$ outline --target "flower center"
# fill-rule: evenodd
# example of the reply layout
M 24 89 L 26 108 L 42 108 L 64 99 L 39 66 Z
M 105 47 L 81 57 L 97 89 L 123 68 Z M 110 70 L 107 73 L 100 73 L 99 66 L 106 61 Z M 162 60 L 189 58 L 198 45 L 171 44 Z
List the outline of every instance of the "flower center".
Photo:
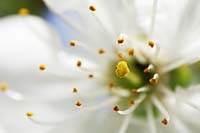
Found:
M 109 81 L 110 95 L 115 96 L 117 96 L 116 95 L 120 97 L 120 101 L 117 105 L 113 107 L 113 110 L 122 114 L 128 114 L 130 113 L 139 117 L 141 117 L 146 119 L 147 114 L 145 105 L 149 100 L 151 96 L 155 94 L 155 95 L 159 94 L 158 87 L 161 82 L 162 84 L 162 79 L 159 75 L 159 70 L 156 65 L 147 61 L 146 63 L 141 63 L 136 57 L 132 56 L 131 58 L 120 58 L 120 60 L 116 60 L 111 62 L 109 68 L 107 72 L 108 75 L 105 77 L 108 77 L 107 81 Z M 152 108 L 154 116 L 157 117 L 159 113 L 158 109 L 154 106 Z M 154 42 L 150 40 L 148 44 L 150 48 L 154 48 L 155 46 Z M 128 54 L 129 56 L 129 53 L 133 53 L 134 50 L 129 50 Z M 126 92 L 127 95 L 123 95 L 124 93 L 122 92 Z M 125 111 L 120 111 L 120 110 L 124 110 Z M 132 108 L 135 107 L 135 109 Z
M 143 64 L 139 63 L 136 59 L 131 59 L 133 60 L 127 60 L 115 61 L 111 66 L 111 72 L 109 69 L 109 76 L 107 77 L 111 77 L 111 81 L 118 87 L 128 90 L 137 89 L 141 88 L 141 87 L 150 85 L 151 86 L 157 84 L 158 82 L 159 77 L 158 74 L 155 74 L 155 68 L 152 64 L 148 65 L 149 64 Z

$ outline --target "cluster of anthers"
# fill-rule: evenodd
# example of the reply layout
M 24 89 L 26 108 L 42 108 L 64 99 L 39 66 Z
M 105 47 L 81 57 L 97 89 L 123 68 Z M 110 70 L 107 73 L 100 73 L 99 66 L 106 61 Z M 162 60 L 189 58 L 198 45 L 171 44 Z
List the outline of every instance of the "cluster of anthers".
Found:
M 122 99 L 128 100 L 128 103 L 121 102 L 124 104 L 129 105 L 124 107 L 128 109 L 121 110 L 121 108 L 118 104 L 112 107 L 114 111 L 121 115 L 127 116 L 118 132 L 125 132 L 128 126 L 131 119 L 130 118 L 134 115 L 134 111 L 138 109 L 141 110 L 145 110 L 144 117 L 145 115 L 145 120 L 150 114 L 152 117 L 156 117 L 156 112 L 163 115 L 163 119 L 161 121 L 162 125 L 167 125 L 170 119 L 169 113 L 165 108 L 161 102 L 157 97 L 162 93 L 158 88 L 160 77 L 159 70 L 156 71 L 156 61 L 154 62 L 149 61 L 149 65 L 147 64 L 142 64 L 134 57 L 135 53 L 134 48 L 130 48 L 126 52 L 130 60 L 126 60 L 126 56 L 120 52 L 116 54 L 118 59 L 114 61 L 116 63 L 109 65 L 115 67 L 114 71 L 109 69 L 108 71 L 113 71 L 108 73 L 108 78 L 109 76 L 108 90 L 110 94 L 111 98 L 99 104 L 90 107 L 84 106 L 84 103 L 80 99 L 76 101 L 75 105 L 79 107 L 85 111 L 91 111 L 99 109 L 109 105 L 118 103 L 119 101 L 123 101 Z M 158 45 L 154 41 L 150 40 L 147 44 L 147 46 L 153 49 L 155 53 L 155 58 L 157 58 L 160 49 Z M 118 45 L 123 45 L 126 40 L 122 33 L 116 41 Z M 135 68 L 131 68 L 132 64 L 130 63 L 135 63 L 139 66 L 137 71 L 139 71 L 139 75 L 137 75 L 133 72 Z M 76 42 L 77 41 L 73 40 L 69 43 L 72 48 L 79 44 Z M 105 54 L 107 51 L 102 48 L 98 50 L 98 54 Z M 96 12 L 96 7 L 92 5 L 88 7 L 92 12 Z M 77 88 L 73 88 L 73 93 L 80 95 Z M 126 83 L 127 81 L 131 83 L 132 87 L 127 88 Z M 79 60 L 77 63 L 77 67 L 81 67 L 82 62 Z M 147 75 L 148 80 L 142 79 Z M 116 83 L 120 80 L 123 81 L 120 83 Z M 165 72 L 161 72 L 162 74 L 169 70 L 164 70 Z M 90 79 L 94 75 L 90 74 Z M 140 88 L 132 88 L 136 86 Z M 154 106 L 148 106 L 152 104 Z
M 117 80 L 115 83 L 115 78 L 118 78 L 118 80 L 122 80 L 124 79 L 128 81 L 132 82 L 132 84 L 136 83 L 138 85 L 137 81 L 134 81 L 135 75 L 132 74 L 134 74 L 130 69 L 131 66 L 129 66 L 131 61 L 126 61 L 125 62 L 123 53 L 118 53 L 117 52 L 116 57 L 118 57 L 118 61 L 113 65 L 115 66 L 114 75 L 109 75 L 112 81 L 109 81 L 108 86 L 108 91 L 111 96 L 111 98 L 97 105 L 91 106 L 93 107 L 88 107 L 84 106 L 84 104 L 80 99 L 75 102 L 75 105 L 79 107 L 85 111 L 93 111 L 118 102 L 122 99 L 124 98 L 129 100 L 129 108 L 125 110 L 120 110 L 120 107 L 117 105 L 113 107 L 114 111 L 121 115 L 129 115 L 127 116 L 133 115 L 134 110 L 136 110 L 136 108 L 144 108 L 139 105 L 144 103 L 145 99 L 148 100 L 150 96 L 148 95 L 154 95 L 148 92 L 156 92 L 156 87 L 154 87 L 158 84 L 159 80 L 159 75 L 158 73 L 154 73 L 152 77 L 149 79 L 148 83 L 144 83 L 145 85 L 146 86 L 141 86 L 143 83 L 141 84 L 139 83 L 140 88 L 123 88 L 123 84 L 127 84 L 125 83 L 121 84 L 123 89 L 118 89 Z M 169 120 L 169 115 L 168 113 L 162 105 L 160 101 L 155 97 L 151 97 L 151 99 L 154 103 L 158 110 L 165 116 L 162 121 L 162 122 L 166 126 Z M 8 85 L 6 84 L 0 84 L 0 89 L 11 97 L 18 100 L 21 98 L 21 94 L 11 91 L 8 90 Z M 44 122 L 33 118 L 34 113 L 32 112 L 27 112 L 26 115 L 32 122 L 42 124 L 48 124 L 52 122 Z M 150 64 L 145 69 L 141 68 L 143 69 L 143 74 L 152 74 L 152 72 L 155 72 L 155 68 L 154 64 Z M 148 43 L 148 47 L 153 48 L 151 49 L 156 48 L 156 55 L 159 51 L 158 45 L 157 47 L 154 41 L 149 41 Z M 19 10 L 19 14 L 24 16 L 28 14 L 29 14 L 29 10 L 25 8 L 23 8 Z M 125 41 L 125 37 L 121 36 L 116 41 L 118 45 L 123 45 Z M 131 48 L 127 50 L 127 55 L 134 58 L 134 56 L 135 52 L 133 48 Z M 48 67 L 44 64 L 40 64 L 37 68 L 41 71 L 46 71 Z M 76 41 L 72 40 L 69 44 L 71 47 L 75 47 L 78 45 Z M 102 48 L 97 51 L 98 52 L 96 53 L 101 55 L 106 53 L 106 51 Z M 94 12 L 96 11 L 96 7 L 92 5 L 88 7 L 90 11 Z M 74 87 L 72 91 L 73 93 L 78 94 L 80 95 L 78 89 L 79 88 Z M 79 69 L 82 65 L 82 61 L 78 60 L 76 64 L 76 65 Z M 88 78 L 94 78 L 94 74 L 90 74 L 89 73 Z M 125 121 L 126 125 L 123 125 L 121 130 L 125 130 L 123 129 L 129 124 Z M 151 112 L 152 108 L 147 109 Z M 141 78 L 138 80 L 143 80 L 142 77 L 138 77 Z M 152 85 L 148 85 L 149 82 Z
M 164 82 L 162 82 L 161 76 L 165 75 L 169 71 L 174 67 L 169 67 L 169 69 L 164 69 L 163 68 L 161 72 L 157 63 L 147 59 L 149 64 L 142 64 L 135 56 L 135 48 L 131 48 L 126 51 L 126 53 L 130 58 L 126 59 L 124 53 L 116 53 L 116 57 L 119 57 L 115 60 L 114 60 L 108 65 L 115 69 L 108 69 L 107 76 L 106 82 L 110 98 L 100 104 L 89 107 L 86 106 L 81 98 L 83 98 L 76 87 L 72 88 L 72 92 L 79 95 L 80 99 L 75 102 L 75 106 L 77 106 L 81 109 L 85 111 L 92 111 L 103 108 L 107 106 L 112 105 L 113 110 L 119 114 L 127 116 L 120 130 L 123 132 L 127 127 L 129 123 L 131 117 L 137 116 L 137 109 L 142 112 L 145 119 L 150 115 L 152 119 L 156 117 L 156 114 L 162 114 L 163 118 L 160 122 L 164 125 L 167 125 L 170 119 L 169 113 L 165 108 L 160 99 L 166 91 L 163 89 L 159 89 L 160 86 L 164 86 Z M 0 88 L 3 92 L 7 92 L 7 94 L 14 98 L 18 99 L 20 98 L 20 94 L 8 90 L 8 84 L 1 84 Z M 159 50 L 159 46 L 153 41 L 147 41 L 147 47 L 151 48 L 155 51 L 155 55 L 158 56 Z M 27 112 L 26 115 L 31 121 L 38 123 L 45 123 L 40 121 L 33 118 L 33 112 Z M 126 40 L 122 35 L 116 41 L 118 45 L 123 45 Z M 49 70 L 45 64 L 40 64 L 38 67 L 39 70 L 44 71 Z M 69 44 L 71 47 L 75 47 L 79 45 L 76 40 L 72 40 Z M 26 15 L 30 12 L 24 8 L 18 12 L 22 15 Z M 102 48 L 96 52 L 101 55 L 106 54 L 107 51 Z M 76 68 L 81 68 L 83 62 L 79 59 L 76 64 Z M 88 7 L 90 11 L 94 12 L 97 10 L 95 6 L 92 5 Z M 87 78 L 95 78 L 93 74 L 89 74 Z M 116 105 L 118 103 L 123 105 Z

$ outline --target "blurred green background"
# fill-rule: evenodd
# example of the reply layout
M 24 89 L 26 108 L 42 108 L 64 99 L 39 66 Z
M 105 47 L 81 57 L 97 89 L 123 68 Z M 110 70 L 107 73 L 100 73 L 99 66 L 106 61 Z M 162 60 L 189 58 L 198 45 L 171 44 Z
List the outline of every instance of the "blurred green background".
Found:
M 0 17 L 4 16 L 18 13 L 18 10 L 21 8 L 28 8 L 31 14 L 40 15 L 42 15 L 43 11 L 45 11 L 46 8 L 45 7 L 44 2 L 43 4 L 42 0 L 0 0 Z

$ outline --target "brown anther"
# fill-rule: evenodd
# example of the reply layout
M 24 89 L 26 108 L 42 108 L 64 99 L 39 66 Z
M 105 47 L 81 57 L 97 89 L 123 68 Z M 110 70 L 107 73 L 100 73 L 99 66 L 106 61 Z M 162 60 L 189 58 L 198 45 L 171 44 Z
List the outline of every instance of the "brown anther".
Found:
M 109 84 L 109 89 L 112 89 L 115 85 L 115 83 L 111 81 Z
M 134 100 L 130 100 L 130 104 L 133 105 L 135 104 L 135 101 Z
M 149 81 L 150 83 L 154 85 L 158 83 L 158 79 L 151 78 Z
M 117 55 L 119 59 L 123 59 L 123 54 L 122 53 L 118 53 Z
M 96 11 L 96 7 L 92 5 L 90 5 L 89 8 L 89 10 L 94 11 L 92 12 Z
M 162 124 L 167 125 L 168 123 L 167 119 L 165 117 L 161 122 Z
M 93 78 L 95 76 L 93 74 L 89 74 L 88 76 L 89 78 Z
M 26 8 L 21 8 L 20 10 L 19 8 L 18 14 L 25 16 L 29 14 L 29 10 Z
M 134 49 L 129 49 L 127 53 L 128 53 L 129 56 L 134 56 Z
M 81 67 L 82 63 L 79 59 L 77 62 L 77 67 Z
M 78 91 L 78 89 L 77 88 L 73 88 L 73 93 L 77 93 Z
M 70 43 L 70 47 L 71 45 L 72 47 L 76 46 L 76 41 L 72 41 L 74 40 L 70 41 L 69 45 Z
M 5 92 L 8 88 L 8 85 L 4 83 L 2 83 L 1 85 L 0 83 L 0 87 L 1 91 Z
M 77 104 L 75 105 L 80 107 L 82 105 L 81 101 L 77 101 L 76 103 Z
M 155 45 L 155 42 L 153 41 L 149 41 L 148 44 L 152 49 Z
M 33 116 L 33 112 L 26 112 L 26 116 L 28 117 L 32 117 Z
M 150 69 L 148 67 L 144 69 L 144 73 L 150 73 Z
M 42 71 L 46 70 L 46 66 L 43 64 L 42 63 L 39 67 L 40 70 Z
M 122 44 L 124 42 L 124 38 L 118 38 L 118 44 Z
M 119 112 L 119 106 L 115 106 L 114 105 L 113 110 L 117 112 L 118 110 Z
M 200 61 L 197 62 L 197 67 L 200 68 Z
M 138 93 L 137 89 L 133 89 L 131 90 L 132 94 L 137 94 Z
M 98 53 L 100 54 L 104 54 L 105 52 L 105 50 L 103 49 L 99 49 Z

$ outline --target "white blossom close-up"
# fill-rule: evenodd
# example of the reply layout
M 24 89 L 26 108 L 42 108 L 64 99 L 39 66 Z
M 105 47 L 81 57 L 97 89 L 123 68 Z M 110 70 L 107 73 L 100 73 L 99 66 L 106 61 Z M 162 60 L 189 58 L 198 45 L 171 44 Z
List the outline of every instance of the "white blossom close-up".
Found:
M 0 133 L 11 133 L 15 132 L 24 133 L 133 133 L 199 133 L 200 129 L 199 118 L 200 120 L 200 51 L 200 1 L 195 0 L 86 0 L 43 0 L 50 11 L 60 18 L 66 26 L 70 29 L 65 37 L 67 41 L 63 41 L 55 28 L 42 18 L 31 15 L 29 10 L 25 8 L 20 9 L 18 15 L 8 16 L 0 19 L 0 100 L 1 104 L 0 115 Z

